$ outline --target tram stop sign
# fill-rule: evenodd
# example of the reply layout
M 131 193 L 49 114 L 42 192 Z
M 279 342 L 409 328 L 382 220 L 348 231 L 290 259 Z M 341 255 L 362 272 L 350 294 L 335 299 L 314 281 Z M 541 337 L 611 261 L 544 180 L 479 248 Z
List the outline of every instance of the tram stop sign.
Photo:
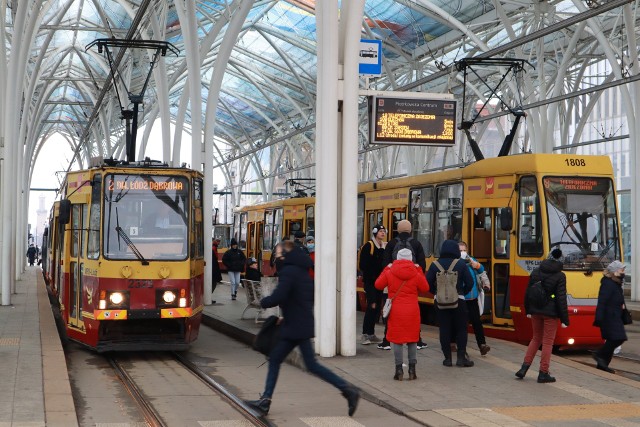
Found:
M 382 42 L 379 40 L 369 40 L 361 39 L 360 41 L 359 54 L 359 74 L 369 76 L 380 76 L 382 71 Z

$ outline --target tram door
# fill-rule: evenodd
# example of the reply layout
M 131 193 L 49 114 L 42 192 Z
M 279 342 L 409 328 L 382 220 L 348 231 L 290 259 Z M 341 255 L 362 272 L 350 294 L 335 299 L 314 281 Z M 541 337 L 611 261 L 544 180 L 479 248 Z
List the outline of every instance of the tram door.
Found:
M 388 236 L 388 241 L 398 236 L 397 227 L 398 223 L 403 220 L 407 218 L 406 212 L 406 208 L 390 208 L 388 211 L 388 216 L 389 220 L 388 222 L 389 226 L 389 230 L 391 230 L 390 236 Z
M 248 231 L 246 249 L 246 257 L 248 258 L 256 256 L 256 245 L 257 223 L 251 221 L 248 225 Z
M 472 208 L 470 218 L 472 219 L 471 254 L 483 264 L 491 281 L 491 290 L 485 293 L 485 299 L 483 315 L 490 318 L 492 324 L 499 326 L 512 326 L 513 322 L 510 310 L 510 286 L 509 282 L 511 254 L 511 233 L 501 229 L 500 215 L 503 207 L 482 208 Z
M 365 230 L 364 240 L 365 242 L 371 239 L 372 237 L 371 231 L 375 225 L 380 224 L 384 224 L 384 215 L 382 209 L 376 210 L 367 211 L 366 216 L 367 214 L 367 222 Z M 387 240 L 391 240 L 390 234 L 391 233 L 387 233 Z M 390 228 L 386 225 L 387 229 Z
M 85 242 L 83 230 L 86 229 L 88 222 L 88 205 L 84 204 L 73 204 L 71 211 L 70 225 L 69 258 L 69 287 L 68 300 L 64 302 L 68 308 L 69 317 L 68 324 L 73 327 L 84 330 L 84 326 L 82 321 L 83 299 L 82 288 L 83 290 L 83 272 L 85 253 Z

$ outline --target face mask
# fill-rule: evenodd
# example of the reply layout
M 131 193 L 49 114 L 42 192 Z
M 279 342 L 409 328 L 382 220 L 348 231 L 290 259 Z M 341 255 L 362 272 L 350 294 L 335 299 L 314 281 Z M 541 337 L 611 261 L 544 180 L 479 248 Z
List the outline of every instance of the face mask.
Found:
M 616 276 L 620 278 L 620 280 L 624 280 L 625 276 L 625 273 L 621 273 Z
M 461 257 L 462 259 L 466 259 L 467 257 L 468 256 L 466 251 L 461 251 Z
M 309 248 L 310 250 L 315 248 L 315 244 L 308 244 L 307 246 L 308 250 Z

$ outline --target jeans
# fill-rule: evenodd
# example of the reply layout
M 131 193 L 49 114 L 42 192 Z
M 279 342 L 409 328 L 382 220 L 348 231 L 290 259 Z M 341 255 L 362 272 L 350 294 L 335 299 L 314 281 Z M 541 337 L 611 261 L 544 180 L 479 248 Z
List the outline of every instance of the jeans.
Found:
M 439 324 L 439 337 L 442 351 L 446 359 L 451 359 L 451 338 L 455 333 L 457 348 L 457 354 L 458 358 L 465 358 L 468 336 L 467 331 L 468 319 L 467 306 L 464 300 L 459 299 L 457 308 L 453 309 L 441 309 L 437 308 L 437 316 Z
M 325 367 L 317 362 L 314 351 L 309 338 L 295 340 L 281 339 L 274 347 L 269 356 L 269 365 L 264 392 L 262 398 L 272 398 L 277 381 L 281 365 L 289 353 L 297 346 L 299 347 L 307 370 L 344 392 L 350 386 L 347 382 Z
M 542 344 L 541 358 L 540 363 L 540 372 L 549 373 L 550 360 L 552 349 L 558 326 L 558 318 L 533 314 L 531 318 L 533 333 L 532 339 L 527 349 L 524 360 L 525 364 L 531 365 L 539 347 Z
M 396 365 L 401 365 L 403 362 L 403 344 L 391 343 L 394 355 Z M 409 364 L 416 364 L 417 360 L 417 343 L 407 343 L 408 353 L 408 360 Z
M 241 272 L 235 272 L 229 271 L 228 273 L 229 279 L 231 286 L 231 292 L 234 296 L 237 292 L 237 290 L 240 283 L 240 276 Z
M 375 323 L 380 315 L 382 304 L 382 291 L 377 290 L 374 286 L 365 284 L 365 290 L 366 294 L 367 306 L 364 317 L 362 332 L 365 335 L 375 335 Z
M 596 356 L 602 359 L 609 365 L 612 359 L 614 352 L 615 348 L 623 344 L 625 340 L 606 340 L 603 346 L 596 351 Z

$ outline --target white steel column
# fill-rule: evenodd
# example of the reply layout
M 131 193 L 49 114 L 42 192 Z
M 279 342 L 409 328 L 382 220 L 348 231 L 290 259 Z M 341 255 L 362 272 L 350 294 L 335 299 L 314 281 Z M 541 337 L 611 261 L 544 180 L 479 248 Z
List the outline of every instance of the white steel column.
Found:
M 205 257 L 206 262 L 204 282 L 204 303 L 210 306 L 212 302 L 212 247 L 211 243 L 212 229 L 211 215 L 213 207 L 213 167 L 215 124 L 217 107 L 223 78 L 233 49 L 247 16 L 253 5 L 253 0 L 244 0 L 238 5 L 226 30 L 215 61 L 214 69 L 209 86 L 209 90 L 206 103 L 207 107 L 204 126 L 204 175 L 203 214 L 207 219 L 204 223 L 204 233 L 207 244 L 205 244 Z
M 338 133 L 340 174 L 338 185 L 338 193 L 340 197 L 340 204 L 337 217 L 339 226 L 338 280 L 340 303 L 339 330 L 339 353 L 344 356 L 356 356 L 356 281 L 357 227 L 358 137 L 359 113 L 358 109 L 359 73 L 359 47 L 364 9 L 364 0 L 355 0 L 342 3 L 340 29 L 340 61 L 343 65 L 342 86 L 342 96 L 343 100 L 341 116 L 341 133 Z
M 325 358 L 336 355 L 336 294 L 338 245 L 337 244 L 337 210 L 338 206 L 337 185 L 338 150 L 337 139 L 338 111 L 338 33 L 336 29 L 338 22 L 338 8 L 337 1 L 322 1 L 316 3 L 317 55 L 316 140 L 316 218 L 316 257 L 315 288 L 316 352 Z

